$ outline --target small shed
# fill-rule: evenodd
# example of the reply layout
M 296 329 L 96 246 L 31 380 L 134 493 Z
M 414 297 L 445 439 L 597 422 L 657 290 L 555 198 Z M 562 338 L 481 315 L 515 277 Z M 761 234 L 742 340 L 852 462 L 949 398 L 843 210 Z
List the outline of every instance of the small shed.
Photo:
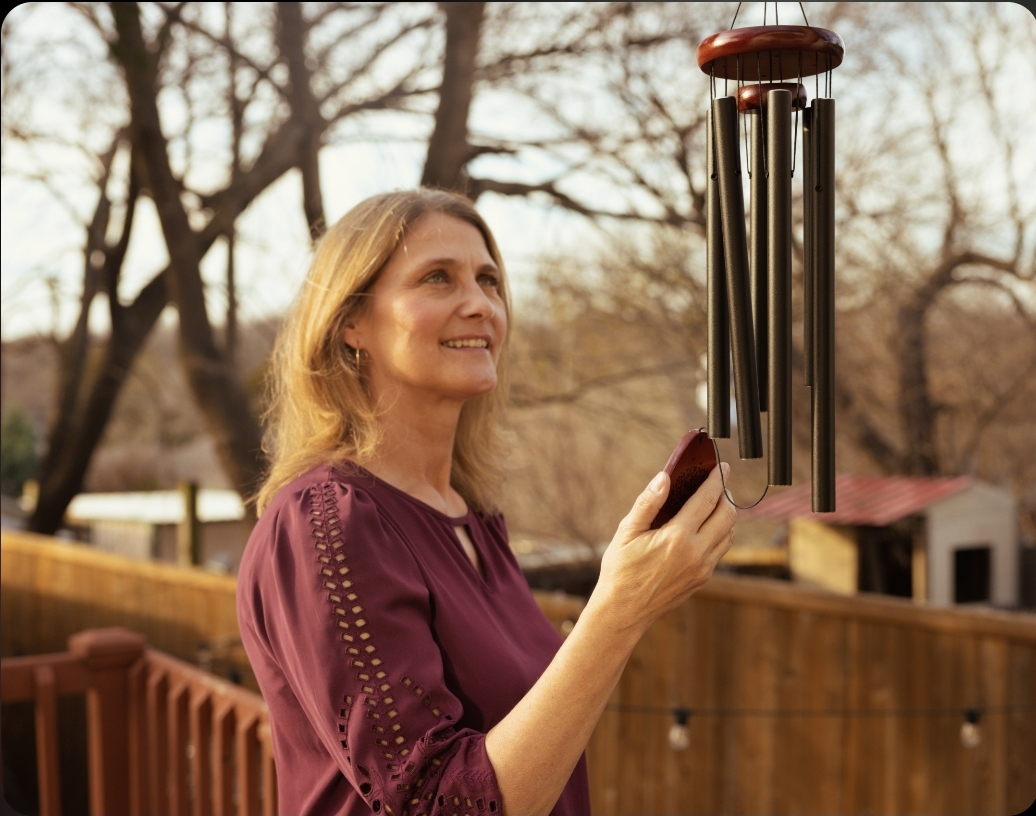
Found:
M 101 549 L 131 558 L 198 564 L 213 570 L 235 572 L 252 528 L 244 504 L 236 490 L 198 489 L 185 484 L 178 490 L 147 491 L 118 493 L 81 493 L 73 499 L 66 512 L 66 522 L 71 526 L 87 527 L 91 544 Z
M 837 509 L 834 513 L 812 514 L 810 484 L 800 485 L 768 497 L 755 508 L 741 514 L 746 519 L 788 522 L 788 564 L 793 579 L 820 585 L 839 593 L 876 592 L 942 605 L 981 604 L 1012 608 L 1019 605 L 1020 557 L 1015 501 L 1011 491 L 966 477 L 882 477 L 839 475 L 836 480 Z

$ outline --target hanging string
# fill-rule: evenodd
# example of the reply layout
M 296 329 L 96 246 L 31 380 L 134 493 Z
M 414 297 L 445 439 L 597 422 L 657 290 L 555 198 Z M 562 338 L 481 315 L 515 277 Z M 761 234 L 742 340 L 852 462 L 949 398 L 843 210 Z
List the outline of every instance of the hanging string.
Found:
M 766 128 L 765 107 L 763 104 L 763 96 L 761 86 L 762 79 L 761 66 L 761 52 L 756 51 L 757 61 L 757 84 L 759 100 L 759 107 L 760 125 L 762 128 L 764 149 L 762 153 L 764 178 L 768 178 L 768 167 L 765 147 L 766 141 Z
M 803 4 L 800 1 L 798 4 L 800 8 L 802 14 L 807 27 L 810 27 L 808 21 L 808 19 L 804 10 Z
M 745 145 L 747 172 L 750 181 L 752 178 L 751 144 L 751 141 L 748 136 L 747 124 L 748 114 L 747 111 L 741 116 L 745 140 Z
M 795 100 L 793 99 L 794 117 L 791 177 L 794 178 L 796 169 L 797 149 L 797 139 L 799 127 L 799 108 L 794 104 Z M 801 85 L 802 73 L 802 52 L 798 50 L 798 70 L 795 94 L 797 97 L 797 88 Z
M 712 152 L 712 162 L 713 172 L 710 179 L 715 180 L 717 177 L 717 171 L 718 153 L 715 120 L 714 106 L 710 104 L 709 114 L 710 120 L 709 134 L 710 138 L 709 150 Z M 711 73 L 710 92 L 710 101 L 714 102 L 716 98 L 715 87 L 715 61 L 712 61 L 710 68 Z
M 736 21 L 738 13 L 742 4 L 743 3 L 739 2 L 736 7 L 735 14 L 730 26 L 730 29 L 732 29 Z M 765 2 L 764 7 L 765 9 Z
M 764 499 L 768 492 L 769 484 L 765 487 L 761 496 L 752 504 L 745 506 L 737 504 L 729 490 L 726 483 L 722 468 L 720 466 L 719 470 L 724 493 L 732 505 L 737 509 L 746 510 L 753 508 L 757 505 Z M 713 444 L 717 462 L 717 466 L 722 463 L 718 446 L 716 440 L 710 438 Z M 708 436 L 707 428 L 699 428 L 698 431 Z
M 735 169 L 735 175 L 740 176 L 742 171 L 740 159 L 740 134 L 736 128 L 736 120 L 735 123 L 735 134 L 737 134 L 738 142 L 736 154 L 737 156 L 737 166 Z M 742 74 L 741 65 L 741 55 L 738 53 L 736 66 L 737 74 L 737 81 L 740 82 L 740 78 Z M 735 106 L 735 117 L 737 116 L 736 105 Z

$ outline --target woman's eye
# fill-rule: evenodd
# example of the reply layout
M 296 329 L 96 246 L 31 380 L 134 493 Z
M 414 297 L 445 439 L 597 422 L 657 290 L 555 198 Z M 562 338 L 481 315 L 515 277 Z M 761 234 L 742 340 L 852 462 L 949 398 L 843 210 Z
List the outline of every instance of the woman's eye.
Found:
M 500 282 L 499 278 L 495 275 L 487 273 L 480 276 L 479 279 L 480 284 L 484 286 L 489 286 L 495 288 L 499 288 Z
M 437 270 L 429 274 L 425 279 L 426 282 L 439 283 L 447 281 L 447 276 L 444 270 Z

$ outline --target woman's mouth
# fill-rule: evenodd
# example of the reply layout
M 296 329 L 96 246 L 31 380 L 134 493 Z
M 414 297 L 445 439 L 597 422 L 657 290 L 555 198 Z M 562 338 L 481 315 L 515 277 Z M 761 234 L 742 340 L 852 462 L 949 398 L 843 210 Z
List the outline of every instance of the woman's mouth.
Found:
M 488 349 L 490 343 L 485 339 L 480 338 L 478 339 L 473 338 L 471 339 L 463 339 L 442 341 L 441 345 L 450 348 L 475 348 Z

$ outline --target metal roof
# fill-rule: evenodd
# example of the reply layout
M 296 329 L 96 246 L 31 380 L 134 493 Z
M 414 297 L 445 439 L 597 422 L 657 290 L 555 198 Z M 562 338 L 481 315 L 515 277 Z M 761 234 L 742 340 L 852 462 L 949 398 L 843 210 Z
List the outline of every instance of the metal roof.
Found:
M 748 520 L 785 520 L 793 518 L 807 518 L 828 524 L 884 526 L 911 515 L 940 500 L 971 487 L 974 483 L 970 477 L 914 477 L 898 476 L 882 477 L 841 474 L 836 477 L 836 511 L 832 513 L 812 513 L 811 508 L 811 484 L 802 484 L 768 496 L 755 508 L 739 512 L 739 517 Z
M 184 502 L 182 494 L 177 490 L 117 493 L 80 493 L 72 499 L 65 516 L 70 522 L 113 521 L 129 521 L 156 524 L 177 524 L 184 519 Z M 202 488 L 197 491 L 197 514 L 200 522 L 232 521 L 244 519 L 245 507 L 238 493 L 232 490 Z

